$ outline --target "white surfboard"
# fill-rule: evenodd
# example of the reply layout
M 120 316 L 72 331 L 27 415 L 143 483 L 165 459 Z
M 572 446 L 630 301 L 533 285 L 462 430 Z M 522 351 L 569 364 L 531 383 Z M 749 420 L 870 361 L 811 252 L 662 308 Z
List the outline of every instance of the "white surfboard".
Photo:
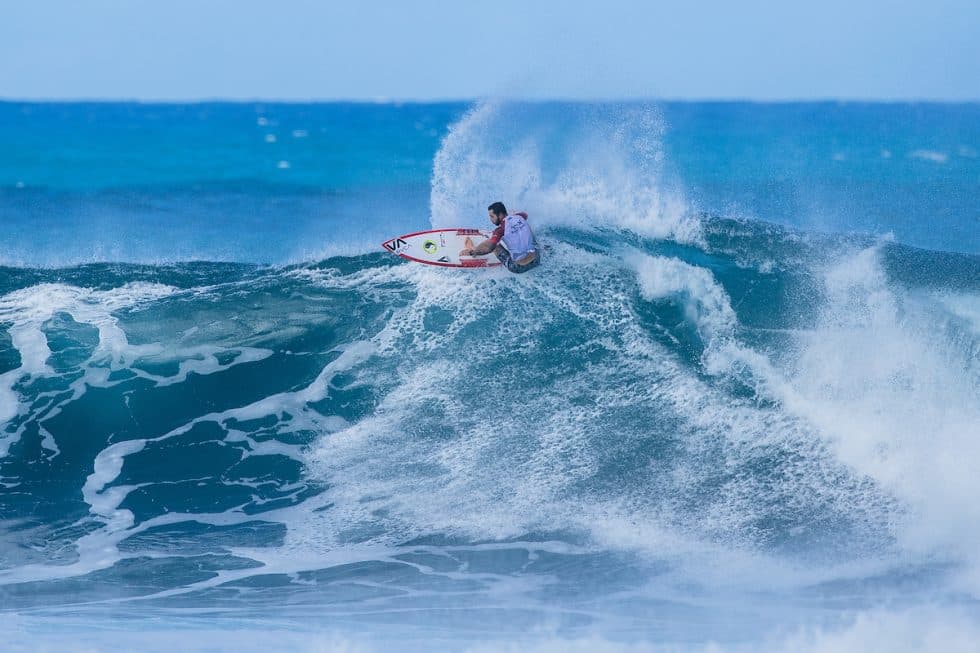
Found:
M 418 232 L 393 238 L 382 243 L 383 248 L 408 260 L 435 266 L 466 268 L 480 268 L 501 265 L 494 254 L 479 256 L 458 256 L 461 250 L 474 247 L 490 237 L 491 232 L 478 229 L 454 228 Z

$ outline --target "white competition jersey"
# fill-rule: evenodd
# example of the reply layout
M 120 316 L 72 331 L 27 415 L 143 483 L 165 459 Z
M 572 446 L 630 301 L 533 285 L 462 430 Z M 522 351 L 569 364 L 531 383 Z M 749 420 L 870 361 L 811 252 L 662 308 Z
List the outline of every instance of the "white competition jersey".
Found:
M 536 250 L 534 238 L 526 219 L 519 215 L 509 215 L 505 217 L 505 227 L 502 239 L 505 246 L 509 252 L 512 259 L 516 261 L 525 257 L 530 253 Z

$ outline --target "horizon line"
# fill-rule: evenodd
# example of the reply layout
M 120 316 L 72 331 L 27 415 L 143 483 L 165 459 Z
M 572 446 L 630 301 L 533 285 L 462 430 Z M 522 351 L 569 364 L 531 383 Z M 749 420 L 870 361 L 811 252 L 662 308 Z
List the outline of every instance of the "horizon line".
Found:
M 617 103 L 651 103 L 755 104 L 980 104 L 980 97 L 969 99 L 918 97 L 901 98 L 815 97 L 758 98 L 740 97 L 604 97 L 589 98 L 569 97 L 539 97 L 535 98 L 498 96 L 482 97 L 402 98 L 392 97 L 354 97 L 318 98 L 222 97 L 152 98 L 81 96 L 77 97 L 58 97 L 0 96 L 0 103 L 63 104 L 135 104 L 158 105 L 229 104 L 373 104 L 377 105 L 432 104 L 473 104 L 486 101 L 534 104 L 557 103 L 582 104 Z

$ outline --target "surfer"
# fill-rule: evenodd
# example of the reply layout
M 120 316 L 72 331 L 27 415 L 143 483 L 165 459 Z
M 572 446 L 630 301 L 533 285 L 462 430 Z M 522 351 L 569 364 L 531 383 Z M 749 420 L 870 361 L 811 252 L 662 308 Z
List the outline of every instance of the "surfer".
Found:
M 489 238 L 475 247 L 469 237 L 465 242 L 466 247 L 460 251 L 460 256 L 479 256 L 493 252 L 502 264 L 513 273 L 523 273 L 537 266 L 540 262 L 540 252 L 532 231 L 528 223 L 528 213 L 520 212 L 510 215 L 503 203 L 498 201 L 491 204 L 488 208 L 489 219 L 496 227 Z

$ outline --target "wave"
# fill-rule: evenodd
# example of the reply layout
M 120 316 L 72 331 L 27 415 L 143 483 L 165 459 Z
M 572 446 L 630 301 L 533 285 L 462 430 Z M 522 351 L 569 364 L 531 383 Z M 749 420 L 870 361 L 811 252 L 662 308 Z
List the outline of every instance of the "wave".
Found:
M 39 435 L 42 456 L 59 456 L 58 417 L 91 401 L 142 405 L 178 388 L 181 397 L 209 377 L 222 378 L 253 368 L 266 370 L 268 391 L 222 386 L 202 391 L 216 409 L 200 412 L 201 399 L 176 407 L 182 416 L 141 416 L 129 437 L 111 445 L 103 432 L 89 433 L 102 442 L 83 494 L 93 516 L 118 515 L 127 497 L 143 485 L 127 482 L 111 500 L 106 497 L 131 457 L 205 431 L 218 442 L 241 442 L 245 452 L 269 449 L 294 458 L 321 487 L 300 523 L 316 520 L 316 508 L 330 505 L 313 538 L 335 547 L 353 541 L 386 546 L 439 533 L 478 542 L 560 531 L 609 545 L 663 551 L 703 546 L 709 558 L 717 547 L 779 555 L 820 552 L 831 529 L 847 529 L 857 547 L 879 548 L 894 537 L 905 550 L 955 550 L 972 536 L 972 520 L 952 520 L 947 512 L 971 515 L 969 455 L 959 465 L 950 459 L 970 450 L 969 425 L 976 421 L 976 326 L 948 293 L 899 289 L 883 272 L 880 246 L 858 251 L 805 277 L 747 269 L 719 259 L 710 265 L 637 249 L 620 254 L 611 238 L 608 254 L 584 250 L 572 240 L 553 240 L 549 268 L 534 276 L 446 274 L 373 255 L 249 273 L 249 278 L 183 289 L 163 283 L 167 269 L 152 270 L 149 279 L 104 290 L 48 282 L 7 293 L 0 310 L 20 362 L 4 373 L 5 461 L 22 456 L 30 434 Z M 797 283 L 823 296 L 805 326 L 783 324 L 800 309 L 781 287 Z M 336 411 L 334 392 L 372 395 L 358 410 Z M 265 442 L 304 435 L 306 446 L 295 449 Z M 765 309 L 775 302 L 786 307 L 763 322 Z M 253 306 L 251 319 L 239 326 L 241 306 Z M 820 554 L 854 554 L 849 543 Z M 297 357 L 307 362 L 289 374 Z
M 871 614 L 847 625 L 774 640 L 813 650 L 869 640 L 903 619 L 889 604 L 968 603 L 979 595 L 974 424 L 980 423 L 980 257 L 914 249 L 884 238 L 806 233 L 758 221 L 716 218 L 694 211 L 662 165 L 657 114 L 635 107 L 618 123 L 577 113 L 590 157 L 579 161 L 541 136 L 540 116 L 486 103 L 467 115 L 448 135 L 437 159 L 431 200 L 433 226 L 448 224 L 498 198 L 540 207 L 532 217 L 548 250 L 545 264 L 529 274 L 443 270 L 411 264 L 381 252 L 281 266 L 199 263 L 0 269 L 0 531 L 0 596 L 7 612 L 195 616 L 216 611 L 238 620 L 271 612 L 285 620 L 328 619 L 394 629 L 438 624 L 449 609 L 463 614 L 455 632 L 468 644 L 474 624 L 506 634 L 534 625 L 559 624 L 554 646 L 620 646 L 611 633 L 632 632 L 658 642 L 719 640 L 723 649 L 785 623 L 822 624 L 828 609 Z M 776 621 L 733 627 L 720 615 L 746 603 L 779 609 Z M 929 618 L 922 651 L 942 641 L 953 646 L 972 631 Z M 678 629 L 648 619 L 655 608 L 673 613 Z M 514 122 L 536 135 L 513 138 Z

